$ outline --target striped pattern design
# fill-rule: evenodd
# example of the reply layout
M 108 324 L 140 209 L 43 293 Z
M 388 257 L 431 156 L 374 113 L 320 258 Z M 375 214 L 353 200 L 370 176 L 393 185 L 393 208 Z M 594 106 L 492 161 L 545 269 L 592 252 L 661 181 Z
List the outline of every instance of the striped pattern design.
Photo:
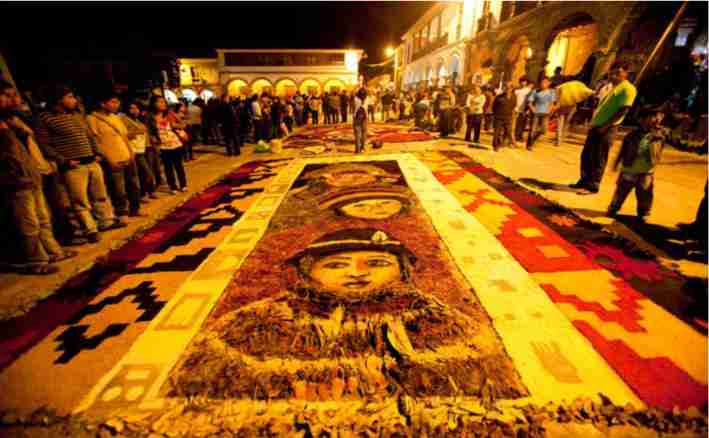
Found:
M 93 148 L 93 141 L 89 134 L 87 125 L 83 116 L 79 113 L 69 113 L 65 114 L 51 113 L 43 113 L 40 117 L 40 123 L 36 133 L 38 139 L 40 144 L 52 146 L 64 159 L 69 160 L 78 159 L 94 155 Z

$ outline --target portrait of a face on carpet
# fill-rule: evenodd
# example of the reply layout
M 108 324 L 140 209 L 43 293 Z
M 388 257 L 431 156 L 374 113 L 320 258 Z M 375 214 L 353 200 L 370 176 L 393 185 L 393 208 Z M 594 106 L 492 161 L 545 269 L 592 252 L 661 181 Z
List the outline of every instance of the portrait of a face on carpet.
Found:
M 497 399 L 514 399 L 529 395 L 490 320 L 471 287 L 462 276 L 415 194 L 405 181 L 397 160 L 307 164 L 297 177 L 271 219 L 268 228 L 239 269 L 218 304 L 172 372 L 162 391 L 169 397 L 202 396 L 219 399 L 337 401 L 408 396 L 412 397 L 491 396 Z

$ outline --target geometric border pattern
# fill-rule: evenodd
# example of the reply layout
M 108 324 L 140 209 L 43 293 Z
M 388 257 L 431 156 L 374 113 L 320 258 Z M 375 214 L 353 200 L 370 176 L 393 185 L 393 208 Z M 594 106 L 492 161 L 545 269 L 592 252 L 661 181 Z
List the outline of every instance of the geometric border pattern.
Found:
M 632 391 L 609 366 L 552 302 L 544 291 L 488 230 L 460 205 L 453 195 L 438 181 L 429 168 L 412 154 L 382 154 L 350 157 L 331 157 L 295 160 L 282 170 L 261 196 L 234 225 L 229 235 L 186 281 L 178 292 L 114 368 L 99 381 L 74 411 L 104 411 L 126 406 L 126 398 L 105 396 L 108 390 L 122 393 L 128 389 L 120 387 L 127 369 L 147 369 L 142 391 L 131 406 L 140 409 L 158 409 L 167 402 L 158 395 L 169 374 L 243 262 L 267 229 L 270 220 L 291 186 L 306 165 L 323 163 L 394 160 L 398 162 L 407 182 L 420 201 L 460 270 L 478 296 L 530 393 L 530 397 L 520 401 L 539 404 L 582 397 L 597 399 L 599 392 L 608 396 L 617 404 L 643 405 Z

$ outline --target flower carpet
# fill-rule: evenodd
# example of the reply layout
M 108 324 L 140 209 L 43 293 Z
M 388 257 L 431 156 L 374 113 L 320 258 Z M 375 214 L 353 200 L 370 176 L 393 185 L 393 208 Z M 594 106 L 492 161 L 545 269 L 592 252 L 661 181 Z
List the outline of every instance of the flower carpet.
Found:
M 698 309 L 691 300 L 693 283 L 627 243 L 519 186 L 456 150 L 440 150 L 417 153 L 250 162 L 191 200 L 135 240 L 112 252 L 106 261 L 73 280 L 24 317 L 5 322 L 0 337 L 0 410 L 31 411 L 45 405 L 62 412 L 173 411 L 180 400 L 204 399 L 213 412 L 257 412 L 259 425 L 278 415 L 296 425 L 321 423 L 338 430 L 343 424 L 355 431 L 374 417 L 390 431 L 425 420 L 449 427 L 478 406 L 536 404 L 596 398 L 601 392 L 617 404 L 687 410 L 690 406 L 705 412 L 707 401 L 706 309 Z M 340 127 L 329 127 L 289 141 L 349 142 Z M 429 134 L 398 129 L 378 133 L 406 141 Z

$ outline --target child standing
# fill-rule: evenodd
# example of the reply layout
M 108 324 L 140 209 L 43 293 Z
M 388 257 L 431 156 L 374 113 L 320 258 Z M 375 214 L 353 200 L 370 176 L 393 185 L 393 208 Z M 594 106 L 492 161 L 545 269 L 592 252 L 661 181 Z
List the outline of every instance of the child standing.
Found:
M 645 108 L 640 110 L 638 114 L 639 128 L 627 134 L 623 141 L 622 147 L 614 165 L 615 169 L 622 163 L 622 167 L 613 199 L 608 210 L 608 216 L 614 217 L 619 211 L 631 190 L 635 189 L 637 204 L 637 217 L 644 222 L 650 214 L 653 198 L 654 172 L 655 168 L 659 162 L 664 145 L 666 133 L 660 125 L 663 118 L 663 113 L 655 109 Z

